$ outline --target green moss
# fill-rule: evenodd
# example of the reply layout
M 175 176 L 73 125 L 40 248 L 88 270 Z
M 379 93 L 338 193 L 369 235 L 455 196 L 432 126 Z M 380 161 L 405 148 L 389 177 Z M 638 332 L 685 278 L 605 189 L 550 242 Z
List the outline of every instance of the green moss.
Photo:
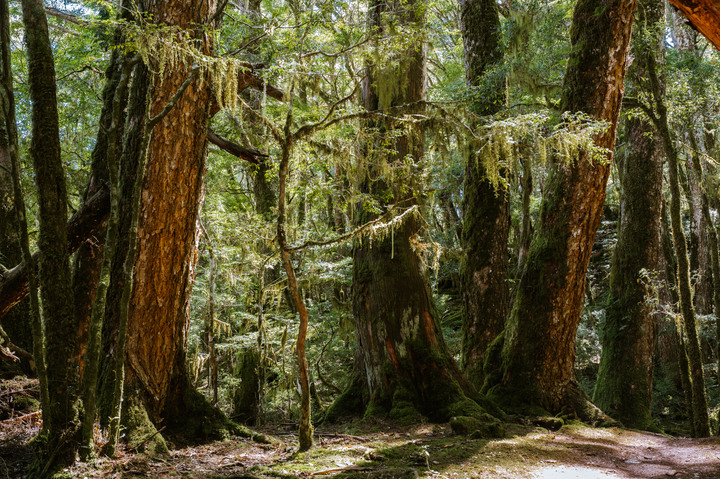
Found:
M 149 418 L 144 406 L 136 395 L 130 394 L 125 403 L 122 418 L 123 425 L 125 429 L 125 440 L 131 447 L 139 452 L 145 452 L 151 455 L 164 454 L 168 452 L 168 447 L 163 437 L 157 430 Z

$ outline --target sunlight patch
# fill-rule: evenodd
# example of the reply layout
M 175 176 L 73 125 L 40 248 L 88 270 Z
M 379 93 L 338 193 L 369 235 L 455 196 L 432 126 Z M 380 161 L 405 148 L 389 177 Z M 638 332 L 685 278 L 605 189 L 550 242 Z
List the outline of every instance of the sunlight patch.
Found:
M 532 477 L 536 479 L 620 479 L 623 477 L 614 473 L 601 470 L 584 467 L 570 466 L 548 466 L 534 472 Z

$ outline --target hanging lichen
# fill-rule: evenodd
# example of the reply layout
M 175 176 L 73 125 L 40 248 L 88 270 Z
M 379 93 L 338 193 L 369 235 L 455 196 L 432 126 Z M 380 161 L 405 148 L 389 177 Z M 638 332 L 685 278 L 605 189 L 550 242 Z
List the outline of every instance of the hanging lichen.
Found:
M 166 70 L 174 70 L 178 68 L 189 69 L 193 67 L 199 68 L 201 85 L 207 81 L 214 92 L 217 103 L 220 107 L 235 110 L 238 104 L 238 79 L 242 73 L 248 70 L 249 66 L 239 60 L 229 57 L 212 57 L 202 52 L 199 48 L 199 41 L 191 35 L 191 32 L 174 27 L 143 26 L 129 31 L 129 41 L 139 53 L 143 61 L 162 82 Z
M 549 157 L 567 163 L 575 162 L 584 153 L 590 161 L 605 161 L 609 154 L 609 150 L 596 146 L 594 139 L 608 129 L 607 122 L 598 121 L 581 112 L 562 114 L 559 122 L 553 122 L 553 117 L 546 113 L 534 113 L 493 121 L 485 125 L 475 144 L 482 145 L 475 152 L 475 159 L 483 166 L 486 176 L 495 189 L 507 186 L 505 177 L 501 171 L 518 171 L 520 158 L 529 159 L 543 165 L 547 163 Z

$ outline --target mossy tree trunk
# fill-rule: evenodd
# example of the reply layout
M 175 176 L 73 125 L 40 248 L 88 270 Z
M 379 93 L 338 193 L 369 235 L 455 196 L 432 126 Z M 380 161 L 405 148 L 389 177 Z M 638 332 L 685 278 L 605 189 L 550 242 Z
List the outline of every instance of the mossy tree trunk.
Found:
M 49 397 L 47 372 L 45 358 L 43 352 L 44 344 L 38 294 L 37 262 L 31 253 L 24 195 L 21 179 L 21 168 L 19 154 L 18 140 L 10 44 L 11 46 L 10 12 L 7 0 L 0 0 L 0 154 L 2 165 L 10 170 L 12 191 L 11 206 L 6 203 L 2 206 L 11 208 L 16 217 L 15 225 L 17 229 L 19 245 L 22 260 L 28 275 L 28 314 L 25 318 L 30 320 L 32 354 L 39 383 L 41 408 L 46 409 L 50 402 Z M 46 432 L 49 425 L 44 423 L 43 427 Z
M 682 223 L 678 155 L 674 137 L 670 126 L 664 96 L 664 84 L 657 64 L 658 60 L 654 52 L 650 51 L 646 54 L 647 72 L 652 94 L 652 105 L 645 105 L 643 109 L 655 126 L 661 138 L 668 167 L 668 177 L 671 196 L 670 213 L 673 243 L 677 264 L 677 280 L 684 332 L 687 336 L 687 349 L 690 371 L 693 426 L 695 436 L 705 437 L 710 434 L 707 399 L 705 388 L 702 357 L 695 313 L 692 302 L 692 291 L 690 281 L 690 266 L 688 261 L 687 246 Z
M 662 200 L 661 219 L 662 223 L 661 234 L 661 240 L 665 271 L 665 276 L 667 295 L 673 305 L 679 304 L 679 294 L 677 288 L 677 262 L 675 257 L 668 214 L 666 201 Z M 692 404 L 691 381 L 689 365 L 686 344 L 684 337 L 682 321 L 677 314 L 672 314 L 670 318 L 672 325 L 673 337 L 677 351 L 678 373 L 679 383 L 681 391 L 688 407 L 688 413 L 692 429 L 694 422 L 692 416 L 692 408 L 689 406 Z
M 655 429 L 651 414 L 653 367 L 655 335 L 655 321 L 648 303 L 646 280 L 642 276 L 643 270 L 656 271 L 660 265 L 658 261 L 661 255 L 660 234 L 662 195 L 662 145 L 648 119 L 630 118 L 626 121 L 628 150 L 621 165 L 621 178 L 622 196 L 618 239 L 613 256 L 610 277 L 610 293 L 604 326 L 601 334 L 602 352 L 599 372 L 593 399 L 594 403 L 611 416 L 621 421 L 625 426 L 640 429 Z M 657 0 L 639 0 L 639 28 L 655 31 L 658 22 L 664 20 L 665 3 Z M 641 77 L 643 68 L 643 50 L 647 48 L 662 49 L 659 35 L 653 35 L 646 45 L 635 45 L 637 62 L 633 66 Z
M 707 177 L 704 175 L 702 163 L 698 151 L 697 142 L 693 133 L 691 132 L 690 139 L 693 150 L 691 161 L 695 177 L 700 179 L 701 195 L 700 194 L 702 213 L 707 231 L 711 264 L 713 297 L 713 308 L 716 320 L 716 332 L 720 335 L 720 318 L 720 286 L 720 254 L 716 227 L 711 215 L 710 210 L 709 198 L 706 192 L 707 184 L 702 180 Z M 717 373 L 720 379 L 720 347 L 717 352 L 716 360 L 719 368 Z
M 466 147 L 464 158 L 466 162 L 464 183 L 462 240 L 464 256 L 461 268 L 461 283 L 464 312 L 463 325 L 462 364 L 465 375 L 477 388 L 481 387 L 484 379 L 483 366 L 486 352 L 489 345 L 503 330 L 508 308 L 508 240 L 510 228 L 509 192 L 502 185 L 495 189 L 488 178 L 476 152 L 483 146 L 474 138 Z M 500 111 L 504 105 L 505 93 L 505 80 L 503 75 L 495 73 L 486 78 L 485 74 L 502 61 L 501 40 L 501 30 L 497 3 L 493 0 L 460 0 L 461 30 L 463 37 L 466 78 L 470 100 L 470 110 L 473 115 L 491 115 Z
M 642 276 L 642 271 L 656 271 L 659 265 L 662 180 L 662 150 L 659 140 L 653 136 L 653 130 L 646 120 L 627 119 L 628 141 L 628 152 L 623 162 L 621 211 L 618 238 L 612 261 L 610 280 L 610 293 L 601 340 L 603 346 L 599 372 L 593 399 L 594 403 L 611 416 L 621 421 L 625 426 L 640 429 L 654 429 L 651 413 L 655 325 L 652 311 L 648 304 L 646 281 Z
M 32 135 L 30 151 L 35 171 L 35 178 L 38 189 L 40 226 L 38 245 L 40 252 L 39 277 L 45 331 L 49 404 L 43 404 L 43 420 L 49 422 L 46 469 L 73 462 L 77 448 L 79 384 L 78 365 L 74 363 L 77 328 L 72 297 L 69 254 L 67 246 L 67 199 L 64 171 L 61 158 L 54 62 L 43 3 L 39 0 L 23 0 L 22 5 L 29 70 L 29 87 L 32 104 Z
M 586 273 L 595 236 L 601 216 L 611 158 L 593 161 L 585 151 L 575 158 L 552 158 L 541 206 L 540 218 L 503 337 L 499 369 L 487 383 L 491 398 L 496 398 L 499 404 L 527 412 L 538 411 L 538 407 L 553 413 L 564 412 L 592 422 L 605 417 L 589 401 L 578 385 L 575 375 L 575 338 L 585 297 Z M 572 49 L 564 79 L 561 104 L 562 110 L 572 112 L 583 111 L 595 119 L 608 122 L 608 130 L 595 138 L 596 144 L 612 151 L 622 98 L 627 55 L 636 2 L 632 0 L 579 0 L 575 7 L 570 34 Z
M 690 227 L 688 233 L 688 250 L 690 261 L 691 278 L 693 290 L 693 303 L 695 310 L 698 314 L 706 315 L 711 313 L 713 306 L 712 271 L 710 247 L 708 235 L 708 225 L 702 210 L 703 199 L 702 178 L 698 177 L 691 163 L 686 170 L 687 185 L 683 184 L 685 190 L 690 217 Z M 694 132 L 689 132 L 687 136 L 692 136 Z
M 472 388 L 460 372 L 448 350 L 441 332 L 424 265 L 411 243 L 421 229 L 420 220 L 413 216 L 387 230 L 383 238 L 363 239 L 353 247 L 353 286 L 352 301 L 359 348 L 357 356 L 366 393 L 352 391 L 357 399 L 367 397 L 366 415 L 389 414 L 391 419 L 402 422 L 414 422 L 423 415 L 435 420 L 444 421 L 455 415 L 483 416 L 484 410 L 470 399 Z M 424 154 L 424 133 L 416 130 L 400 132 L 401 126 L 381 119 L 368 125 L 381 136 L 366 144 L 366 161 L 369 173 L 361 185 L 362 192 L 379 197 L 383 209 L 396 208 L 401 211 L 418 203 L 419 188 L 412 183 L 412 176 L 400 170 L 402 161 L 418 161 Z M 424 40 L 421 36 L 411 38 L 407 47 L 393 58 L 386 58 L 380 53 L 376 54 L 377 62 L 368 66 L 362 93 L 364 107 L 370 111 L 414 103 L 425 98 L 426 60 Z M 371 1 L 369 7 L 369 27 L 375 36 L 395 34 L 392 24 L 422 26 L 426 5 L 420 0 L 403 3 Z M 388 162 L 390 166 L 399 169 L 394 184 L 386 177 L 372 183 L 369 177 L 376 177 L 382 162 Z M 370 219 L 368 212 L 362 211 L 355 216 L 361 222 Z M 345 397 L 346 404 L 360 405 Z M 328 414 L 340 414 L 332 407 Z

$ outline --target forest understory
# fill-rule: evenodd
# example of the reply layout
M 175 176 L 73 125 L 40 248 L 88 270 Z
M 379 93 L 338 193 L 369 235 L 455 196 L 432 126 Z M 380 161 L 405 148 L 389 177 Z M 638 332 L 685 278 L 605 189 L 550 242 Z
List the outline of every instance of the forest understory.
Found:
M 424 424 L 402 427 L 389 421 L 373 419 L 319 427 L 315 433 L 316 442 L 312 451 L 297 453 L 297 424 L 284 422 L 257 429 L 271 440 L 267 444 L 237 437 L 201 444 L 189 444 L 181 437 L 166 436 L 170 450 L 167 454 L 148 455 L 123 443 L 114 459 L 102 457 L 93 462 L 79 463 L 63 471 L 72 478 L 161 478 L 184 477 L 211 479 L 252 479 L 325 477 L 391 479 L 412 478 L 553 479 L 653 479 L 668 478 L 717 479 L 720 475 L 720 438 L 686 438 L 619 428 L 594 428 L 575 421 L 565 424 L 558 418 L 533 418 L 514 416 L 505 425 L 505 438 L 487 439 L 459 433 L 448 424 Z M 23 478 L 35 459 L 33 440 L 40 432 L 41 422 L 40 411 L 32 411 L 37 395 L 37 381 L 19 380 L 4 380 L 0 386 L 0 399 L 3 419 L 0 423 L 0 478 Z M 96 430 L 96 443 L 107 441 Z M 11 403 L 18 409 L 7 409 Z

